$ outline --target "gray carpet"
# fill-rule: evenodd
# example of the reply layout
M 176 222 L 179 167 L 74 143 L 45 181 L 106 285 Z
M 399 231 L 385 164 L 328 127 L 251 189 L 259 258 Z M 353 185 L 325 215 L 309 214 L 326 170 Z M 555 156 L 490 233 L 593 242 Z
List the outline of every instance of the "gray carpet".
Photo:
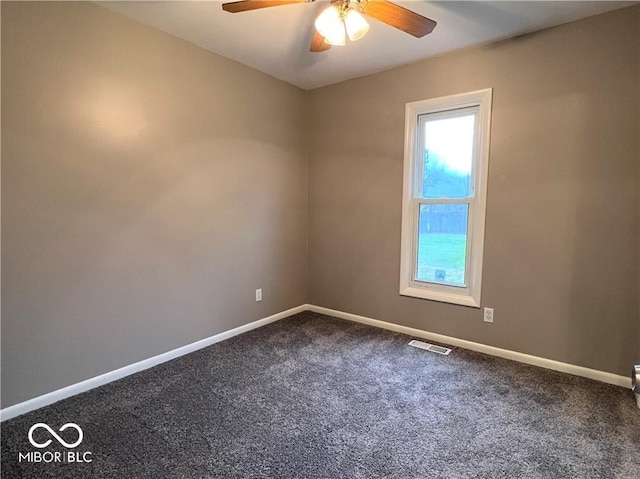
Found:
M 448 357 L 409 347 L 405 336 L 312 313 L 303 313 L 1 424 L 3 479 L 14 478 L 367 478 L 638 478 L 640 469 L 640 415 L 630 390 L 458 349 Z M 17 463 L 18 452 L 35 451 L 26 438 L 29 427 L 41 421 L 56 429 L 67 422 L 75 422 L 84 429 L 84 441 L 76 450 L 93 452 L 91 464 Z M 33 437 L 42 442 L 52 437 L 40 429 Z M 46 451 L 64 450 L 55 440 Z

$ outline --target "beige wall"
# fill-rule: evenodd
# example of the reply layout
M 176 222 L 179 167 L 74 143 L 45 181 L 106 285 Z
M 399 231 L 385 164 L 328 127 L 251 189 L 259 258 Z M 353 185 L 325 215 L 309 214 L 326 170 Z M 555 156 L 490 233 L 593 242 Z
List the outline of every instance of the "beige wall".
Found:
M 639 111 L 639 7 L 634 7 L 491 45 L 462 51 L 310 92 L 309 179 L 310 303 L 626 376 L 638 350 L 639 232 L 638 199 Z M 399 280 L 404 111 L 406 102 L 492 87 L 494 96 L 485 244 L 482 305 L 495 308 L 495 324 L 482 323 L 482 310 L 399 296 Z
M 306 164 L 305 91 L 91 4 L 81 3 L 2 3 L 2 406 L 5 407 L 301 304 L 306 303 Z M 264 301 L 255 303 L 255 288 L 263 287 Z

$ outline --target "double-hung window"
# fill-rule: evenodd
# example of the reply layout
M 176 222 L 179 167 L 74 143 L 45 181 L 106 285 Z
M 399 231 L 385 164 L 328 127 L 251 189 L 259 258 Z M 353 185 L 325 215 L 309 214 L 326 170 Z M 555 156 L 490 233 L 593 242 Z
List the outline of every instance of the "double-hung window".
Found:
M 406 104 L 405 137 L 404 186 L 402 226 L 400 294 L 409 296 L 476 307 L 480 305 L 491 113 L 492 89 L 479 91 Z

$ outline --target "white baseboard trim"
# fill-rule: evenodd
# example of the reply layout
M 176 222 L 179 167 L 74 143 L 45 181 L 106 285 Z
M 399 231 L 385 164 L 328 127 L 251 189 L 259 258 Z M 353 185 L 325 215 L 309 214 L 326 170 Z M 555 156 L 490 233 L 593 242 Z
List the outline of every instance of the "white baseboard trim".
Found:
M 0 421 L 7 420 L 103 385 L 206 347 L 268 324 L 307 310 L 404 334 L 483 353 L 574 375 L 584 377 L 631 389 L 631 379 L 622 376 L 525 354 L 413 328 L 340 311 L 308 304 L 305 304 L 241 326 L 147 359 L 123 367 L 14 405 L 0 410 Z
M 68 386 L 0 410 L 0 421 L 4 421 L 72 396 L 84 392 L 130 375 L 147 369 L 222 341 L 287 317 L 307 310 L 307 305 L 302 305 L 215 335 L 152 357 Z
M 416 337 L 427 339 L 441 343 L 479 352 L 520 362 L 591 379 L 631 389 L 631 379 L 623 376 L 548 359 L 486 345 L 405 326 L 331 309 L 307 304 L 307 309 L 311 311 L 396 332 Z

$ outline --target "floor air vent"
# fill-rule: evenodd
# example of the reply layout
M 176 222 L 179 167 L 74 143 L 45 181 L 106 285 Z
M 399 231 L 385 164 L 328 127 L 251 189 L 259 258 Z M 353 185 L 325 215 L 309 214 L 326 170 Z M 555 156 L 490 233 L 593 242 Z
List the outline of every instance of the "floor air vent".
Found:
M 451 349 L 416 340 L 411 340 L 408 344 L 414 347 L 427 350 L 436 353 L 444 355 L 448 355 L 451 351 Z

